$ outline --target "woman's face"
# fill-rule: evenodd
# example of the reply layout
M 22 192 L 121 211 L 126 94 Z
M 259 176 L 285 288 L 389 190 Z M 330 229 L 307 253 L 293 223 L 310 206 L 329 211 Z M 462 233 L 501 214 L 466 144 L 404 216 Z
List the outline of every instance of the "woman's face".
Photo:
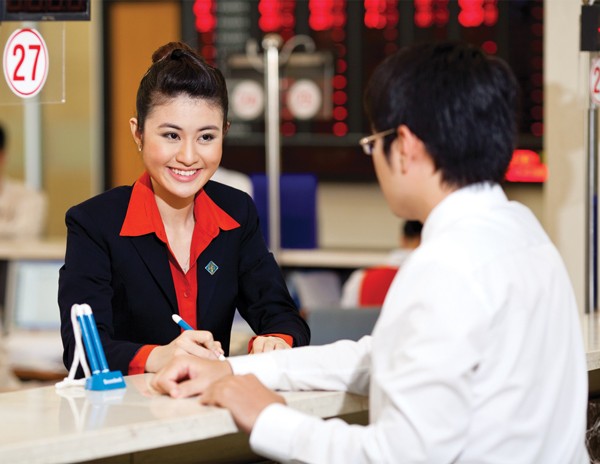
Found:
M 131 118 L 130 123 L 133 136 L 137 144 L 141 149 L 143 163 L 151 178 L 155 194 L 168 203 L 179 203 L 183 200 L 192 201 L 197 192 L 201 190 L 217 169 L 221 159 L 224 133 L 223 114 L 221 108 L 205 100 L 192 98 L 186 95 L 179 95 L 156 106 L 148 113 L 142 133 L 138 130 L 137 119 Z

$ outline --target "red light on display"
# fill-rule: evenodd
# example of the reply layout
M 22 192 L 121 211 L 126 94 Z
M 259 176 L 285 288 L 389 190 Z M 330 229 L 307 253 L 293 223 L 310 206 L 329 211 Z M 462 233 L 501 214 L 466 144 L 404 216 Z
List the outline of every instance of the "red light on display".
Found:
M 284 122 L 281 126 L 281 131 L 283 135 L 287 137 L 295 135 L 296 131 L 296 127 L 294 123 L 290 122 Z
M 386 28 L 394 28 L 397 24 L 399 19 L 399 15 L 397 7 L 397 0 L 388 0 L 386 6 L 385 15 L 386 13 Z
M 334 0 L 309 0 L 309 26 L 312 30 L 319 31 L 330 30 L 333 26 L 333 10 Z
M 414 3 L 415 12 L 414 15 L 414 22 L 417 27 L 421 28 L 425 28 L 429 27 L 433 25 L 433 0 L 415 0 Z
M 535 136 L 539 137 L 543 136 L 543 123 L 539 122 L 536 122 L 531 125 L 531 133 Z
M 389 55 L 395 53 L 398 49 L 398 45 L 394 43 L 386 43 L 384 47 L 384 51 L 386 55 Z
M 336 107 L 333 111 L 333 118 L 339 121 L 343 120 L 347 118 L 348 112 L 346 108 L 342 106 L 338 106 L 340 107 Z
M 334 28 L 342 28 L 346 23 L 346 19 L 345 8 L 346 0 L 309 0 L 308 9 L 309 7 L 309 18 L 308 22 L 311 29 L 315 31 L 321 31 L 330 30 Z M 336 40 L 343 40 L 341 39 L 333 39 Z
M 217 54 L 217 50 L 215 46 L 213 45 L 206 45 L 202 47 L 201 52 L 202 56 L 207 60 L 210 61 L 214 61 L 214 58 L 215 60 Z
M 345 88 L 347 84 L 347 80 L 344 76 L 340 75 L 336 75 L 333 79 L 333 85 L 334 89 L 341 89 Z
M 386 26 L 387 22 L 385 15 L 386 7 L 386 0 L 365 0 L 364 3 L 365 12 L 364 17 L 364 23 L 367 28 L 374 29 L 382 29 Z
M 461 9 L 458 16 L 459 23 L 464 27 L 476 27 L 481 25 L 484 20 L 484 11 L 483 6 L 484 0 L 459 0 L 458 2 Z
M 539 154 L 531 150 L 518 149 L 514 151 L 505 179 L 509 181 L 514 182 L 543 182 L 547 179 L 548 173 L 547 166 L 541 162 Z
M 201 33 L 212 32 L 215 30 L 217 22 L 215 12 L 215 0 L 195 0 L 193 7 L 193 11 L 196 19 L 195 24 L 196 30 Z
M 434 21 L 436 25 L 441 27 L 448 23 L 449 19 L 448 0 L 435 0 L 433 7 L 433 15 Z
M 264 15 L 259 20 L 259 25 L 260 29 L 264 32 L 272 32 L 277 31 L 281 28 L 281 24 L 279 16 L 270 16 Z
M 295 0 L 260 0 L 258 6 L 260 17 L 258 21 L 259 28 L 264 32 L 281 32 L 283 39 L 289 38 L 292 35 L 295 24 L 294 12 L 295 4 Z
M 335 105 L 344 105 L 347 101 L 347 96 L 346 92 L 340 91 L 335 91 L 333 95 L 333 101 Z
M 331 37 L 334 42 L 339 42 L 343 41 L 346 37 L 346 35 L 344 30 L 345 29 L 336 27 L 332 29 L 331 33 Z
M 344 73 L 347 69 L 347 63 L 345 60 L 341 59 L 338 59 L 336 63 L 336 69 L 337 73 Z
M 484 24 L 487 26 L 492 26 L 496 24 L 498 19 L 498 15 L 497 0 L 485 0 L 483 7 L 484 15 Z
M 344 57 L 346 54 L 346 47 L 341 43 L 336 43 L 335 46 L 336 51 L 338 56 L 340 57 Z
M 535 103 L 542 104 L 543 102 L 543 90 L 539 89 L 537 89 L 530 92 L 530 96 L 531 100 Z
M 482 49 L 487 53 L 493 55 L 497 53 L 498 49 L 496 42 L 489 40 L 484 42 L 481 46 Z
M 530 113 L 533 119 L 540 120 L 543 118 L 543 107 L 541 106 L 535 106 L 531 108 Z
M 348 127 L 346 123 L 340 122 L 338 122 L 333 125 L 333 131 L 334 135 L 339 136 L 343 136 L 347 134 L 348 132 Z

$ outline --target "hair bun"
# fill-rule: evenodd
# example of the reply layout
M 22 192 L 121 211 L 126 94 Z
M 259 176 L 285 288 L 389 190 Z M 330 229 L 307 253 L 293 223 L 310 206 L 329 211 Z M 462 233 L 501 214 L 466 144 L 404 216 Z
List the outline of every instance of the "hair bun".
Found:
M 196 54 L 188 45 L 182 42 L 170 42 L 160 47 L 153 53 L 152 58 L 152 62 L 155 63 L 165 58 L 170 56 L 174 59 L 180 59 L 187 52 L 192 54 Z
M 183 57 L 185 53 L 183 50 L 178 48 L 178 49 L 173 50 L 171 54 L 171 59 L 177 59 L 177 60 Z

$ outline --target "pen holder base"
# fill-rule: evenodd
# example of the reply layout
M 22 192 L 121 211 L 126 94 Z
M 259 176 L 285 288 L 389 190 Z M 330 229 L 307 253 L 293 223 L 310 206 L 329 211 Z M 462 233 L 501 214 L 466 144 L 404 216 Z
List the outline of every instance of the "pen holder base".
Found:
M 88 390 L 109 390 L 121 388 L 125 388 L 126 386 L 125 381 L 122 375 L 121 371 L 109 371 L 107 372 L 93 374 L 89 377 L 86 380 L 85 388 Z

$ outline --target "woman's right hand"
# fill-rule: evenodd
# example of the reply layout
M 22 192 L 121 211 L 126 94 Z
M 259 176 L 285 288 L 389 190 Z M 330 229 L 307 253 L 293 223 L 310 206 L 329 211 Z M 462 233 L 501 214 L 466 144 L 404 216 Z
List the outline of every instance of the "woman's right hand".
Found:
M 220 342 L 214 340 L 211 332 L 202 330 L 185 330 L 168 345 L 159 346 L 154 348 L 150 353 L 147 359 L 145 368 L 146 372 L 156 372 L 161 369 L 174 357 L 179 355 L 186 354 L 208 359 L 218 359 L 224 352 L 221 346 Z

